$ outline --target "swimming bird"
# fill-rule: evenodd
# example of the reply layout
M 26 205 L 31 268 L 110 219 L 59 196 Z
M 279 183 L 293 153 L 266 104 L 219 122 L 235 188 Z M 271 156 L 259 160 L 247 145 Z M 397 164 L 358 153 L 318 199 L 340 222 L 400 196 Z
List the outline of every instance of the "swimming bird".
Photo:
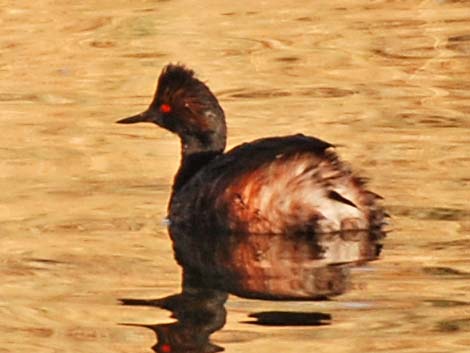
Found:
M 173 240 L 177 260 L 183 265 L 198 265 L 192 263 L 191 254 L 198 252 L 200 261 L 223 255 L 210 253 L 215 250 L 211 243 L 228 241 L 227 234 L 246 237 L 262 234 L 302 234 L 339 233 L 352 230 L 379 231 L 384 227 L 386 215 L 380 201 L 381 197 L 368 189 L 365 180 L 354 173 L 338 156 L 333 145 L 318 138 L 300 134 L 278 137 L 266 137 L 242 144 L 226 152 L 227 129 L 224 112 L 216 97 L 205 83 L 198 79 L 192 70 L 181 64 L 168 64 L 162 71 L 159 77 L 156 91 L 150 106 L 140 114 L 119 120 L 120 125 L 144 122 L 155 124 L 176 134 L 181 142 L 181 163 L 174 179 L 168 210 L 170 236 Z

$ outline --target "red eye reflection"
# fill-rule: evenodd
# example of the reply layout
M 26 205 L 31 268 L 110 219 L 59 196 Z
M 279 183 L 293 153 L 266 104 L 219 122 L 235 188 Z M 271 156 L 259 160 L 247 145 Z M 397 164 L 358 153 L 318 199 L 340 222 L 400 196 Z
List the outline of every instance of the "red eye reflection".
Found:
M 169 104 L 162 104 L 160 107 L 160 111 L 163 113 L 167 113 L 171 112 L 172 108 L 171 107 Z
M 171 351 L 172 350 L 170 345 L 168 344 L 163 344 L 161 347 L 161 352 L 164 353 L 170 353 Z

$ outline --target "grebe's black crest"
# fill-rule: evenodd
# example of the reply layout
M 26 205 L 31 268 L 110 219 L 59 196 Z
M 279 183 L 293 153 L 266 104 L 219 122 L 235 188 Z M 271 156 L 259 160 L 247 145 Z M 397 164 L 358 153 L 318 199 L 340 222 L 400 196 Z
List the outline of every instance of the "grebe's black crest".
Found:
M 193 71 L 180 64 L 169 64 L 161 72 L 154 98 L 148 109 L 142 113 L 125 119 L 119 120 L 118 123 L 126 124 L 142 122 L 152 122 L 166 129 L 179 135 L 183 144 L 183 154 L 213 151 L 221 152 L 225 149 L 226 135 L 226 128 L 224 112 L 220 106 L 217 99 L 205 84 L 196 78 Z
M 187 92 L 194 91 L 197 95 L 199 92 L 200 86 L 204 84 L 196 78 L 193 70 L 187 68 L 183 65 L 177 64 L 168 64 L 162 71 L 158 80 L 158 90 L 156 96 L 156 98 L 170 97 L 180 90 L 183 90 Z

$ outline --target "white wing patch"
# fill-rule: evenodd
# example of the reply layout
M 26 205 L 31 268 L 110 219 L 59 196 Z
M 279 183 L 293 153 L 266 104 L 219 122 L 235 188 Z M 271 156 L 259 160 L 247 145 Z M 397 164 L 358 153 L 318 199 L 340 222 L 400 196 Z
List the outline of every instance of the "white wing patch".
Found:
M 250 233 L 283 233 L 287 230 L 304 229 L 313 231 L 332 232 L 347 229 L 365 229 L 369 226 L 367 210 L 364 204 L 361 191 L 350 172 L 341 166 L 338 161 L 332 161 L 311 153 L 304 153 L 288 156 L 279 156 L 267 165 L 261 165 L 256 169 L 244 175 L 226 191 L 226 200 L 237 198 L 239 202 L 232 202 L 231 209 L 233 227 L 237 227 L 237 222 L 244 222 Z M 339 195 L 332 199 L 331 195 Z

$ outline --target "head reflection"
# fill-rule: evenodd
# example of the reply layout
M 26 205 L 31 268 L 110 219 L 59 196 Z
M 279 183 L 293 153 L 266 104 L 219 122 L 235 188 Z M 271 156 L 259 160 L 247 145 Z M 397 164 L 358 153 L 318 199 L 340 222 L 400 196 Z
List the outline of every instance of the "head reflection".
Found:
M 226 317 L 226 312 L 224 304 L 228 296 L 226 292 L 215 290 L 198 288 L 200 289 L 182 291 L 182 293 L 154 300 L 122 299 L 121 302 L 125 305 L 142 305 L 159 307 L 171 311 L 173 316 L 177 321 L 173 323 L 150 325 L 136 325 L 148 328 L 155 332 L 157 338 L 157 342 L 152 348 L 155 352 L 162 353 L 207 353 L 223 351 L 223 348 L 211 343 L 209 338 L 212 333 L 220 329 L 224 326 Z
M 224 306 L 228 292 L 241 297 L 272 300 L 321 300 L 344 293 L 350 286 L 350 269 L 377 258 L 381 249 L 381 242 L 385 234 L 363 231 L 346 232 L 310 235 L 232 235 L 212 237 L 208 235 L 203 247 L 201 237 L 194 238 L 182 236 L 179 242 L 174 240 L 176 260 L 183 266 L 182 293 L 156 300 L 124 299 L 123 303 L 127 305 L 150 305 L 170 310 L 178 322 L 158 325 L 142 325 L 156 332 L 158 342 L 153 348 L 155 352 L 167 353 L 172 352 L 216 352 L 224 349 L 210 342 L 210 335 L 224 326 L 226 315 Z M 272 312 L 251 313 L 250 317 L 258 319 L 253 323 L 265 325 L 323 325 L 329 318 L 329 314 L 319 313 Z M 195 240 L 199 244 L 191 244 Z

